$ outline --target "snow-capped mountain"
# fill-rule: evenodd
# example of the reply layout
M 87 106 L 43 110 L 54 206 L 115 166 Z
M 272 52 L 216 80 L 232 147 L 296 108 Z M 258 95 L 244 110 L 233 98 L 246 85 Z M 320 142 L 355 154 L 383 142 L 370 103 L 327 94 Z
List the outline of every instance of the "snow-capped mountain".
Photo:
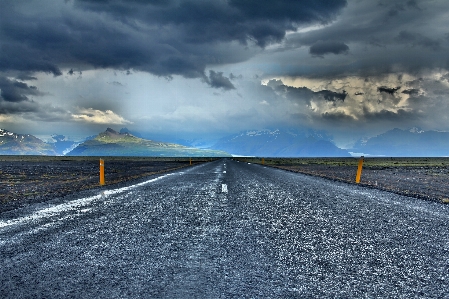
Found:
M 396 128 L 376 136 L 369 138 L 363 142 L 359 141 L 351 151 L 361 153 L 368 155 L 380 156 L 403 157 L 436 157 L 449 156 L 449 132 L 431 131 L 425 131 L 416 127 L 404 130 Z
M 46 143 L 34 136 L 29 134 L 17 134 L 0 128 L 0 155 L 55 155 L 57 154 L 54 149 L 53 146 Z
M 350 156 L 348 152 L 337 147 L 331 142 L 331 137 L 324 132 L 309 130 L 271 129 L 265 129 L 263 130 L 253 130 L 241 132 L 235 135 L 228 136 L 219 140 L 215 145 L 211 147 L 213 149 L 222 150 L 235 155 L 269 157 L 346 157 Z

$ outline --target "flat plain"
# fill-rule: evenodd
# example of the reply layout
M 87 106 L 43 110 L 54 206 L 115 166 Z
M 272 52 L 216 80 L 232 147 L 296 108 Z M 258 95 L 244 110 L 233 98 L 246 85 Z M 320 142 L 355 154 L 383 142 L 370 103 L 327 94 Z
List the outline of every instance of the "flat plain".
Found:
M 397 194 L 444 203 L 449 203 L 449 157 L 433 158 L 434 157 L 426 158 L 375 158 L 369 157 L 364 159 L 361 178 L 359 185 L 363 186 L 392 192 Z M 287 159 L 281 158 L 264 158 L 264 164 L 270 166 L 301 173 L 354 184 L 358 166 L 359 158 L 291 158 Z M 261 158 L 245 158 L 241 160 L 254 163 L 263 163 Z
M 38 156 L 0 156 L 0 212 L 18 208 L 30 203 L 43 202 L 54 198 L 61 197 L 80 191 L 99 187 L 99 157 Z M 189 166 L 190 158 L 171 158 L 123 157 L 104 157 L 105 165 L 105 186 L 124 182 Z M 192 158 L 192 165 L 206 160 L 198 158 Z
M 17 208 L 30 203 L 42 202 L 51 199 L 65 196 L 83 190 L 99 187 L 99 157 L 36 156 L 0 156 L 0 212 Z M 389 191 L 398 194 L 445 203 L 449 203 L 449 158 L 365 158 L 362 173 L 360 185 L 366 187 Z M 104 157 L 106 185 L 112 185 L 156 174 L 190 166 L 190 158 L 120 157 Z M 353 184 L 355 184 L 358 158 L 264 158 L 263 163 L 267 166 L 277 167 L 286 170 Z M 262 158 L 233 158 L 237 160 L 262 164 Z M 193 158 L 192 164 L 206 162 L 213 159 Z

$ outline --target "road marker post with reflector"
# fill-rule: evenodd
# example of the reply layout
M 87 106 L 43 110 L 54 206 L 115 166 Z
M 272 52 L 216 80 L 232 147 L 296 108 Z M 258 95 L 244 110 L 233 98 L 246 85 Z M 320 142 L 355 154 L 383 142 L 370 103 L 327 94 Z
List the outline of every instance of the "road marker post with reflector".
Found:
M 364 156 L 361 156 L 359 161 L 358 166 L 356 178 L 356 182 L 357 184 L 360 183 L 362 168 L 364 160 Z
M 100 159 L 100 181 L 99 183 L 102 187 L 105 183 L 104 170 L 104 160 L 102 159 Z

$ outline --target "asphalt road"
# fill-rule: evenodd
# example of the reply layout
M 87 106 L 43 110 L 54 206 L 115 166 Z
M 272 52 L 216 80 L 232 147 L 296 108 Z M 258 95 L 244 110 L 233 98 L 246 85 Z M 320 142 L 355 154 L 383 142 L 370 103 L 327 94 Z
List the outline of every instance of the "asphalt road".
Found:
M 271 168 L 229 160 L 220 160 L 159 176 L 148 178 L 140 184 L 114 189 L 83 192 L 67 198 L 0 214 L 0 298 L 449 298 L 449 206 Z

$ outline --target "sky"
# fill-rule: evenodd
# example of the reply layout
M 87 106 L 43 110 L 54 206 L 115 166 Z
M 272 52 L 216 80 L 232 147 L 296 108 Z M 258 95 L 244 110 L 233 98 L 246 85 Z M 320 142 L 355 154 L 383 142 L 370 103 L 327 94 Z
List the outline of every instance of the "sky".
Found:
M 349 148 L 360 138 L 374 136 L 394 128 L 419 127 L 424 130 L 449 131 L 449 0 L 306 0 L 300 1 L 204 0 L 0 0 L 0 127 L 17 133 L 47 136 L 62 134 L 74 139 L 96 134 L 110 127 L 118 130 L 125 127 L 148 136 L 164 136 L 168 139 L 218 138 L 241 131 L 271 128 L 306 128 L 326 131 L 332 135 L 337 146 Z

